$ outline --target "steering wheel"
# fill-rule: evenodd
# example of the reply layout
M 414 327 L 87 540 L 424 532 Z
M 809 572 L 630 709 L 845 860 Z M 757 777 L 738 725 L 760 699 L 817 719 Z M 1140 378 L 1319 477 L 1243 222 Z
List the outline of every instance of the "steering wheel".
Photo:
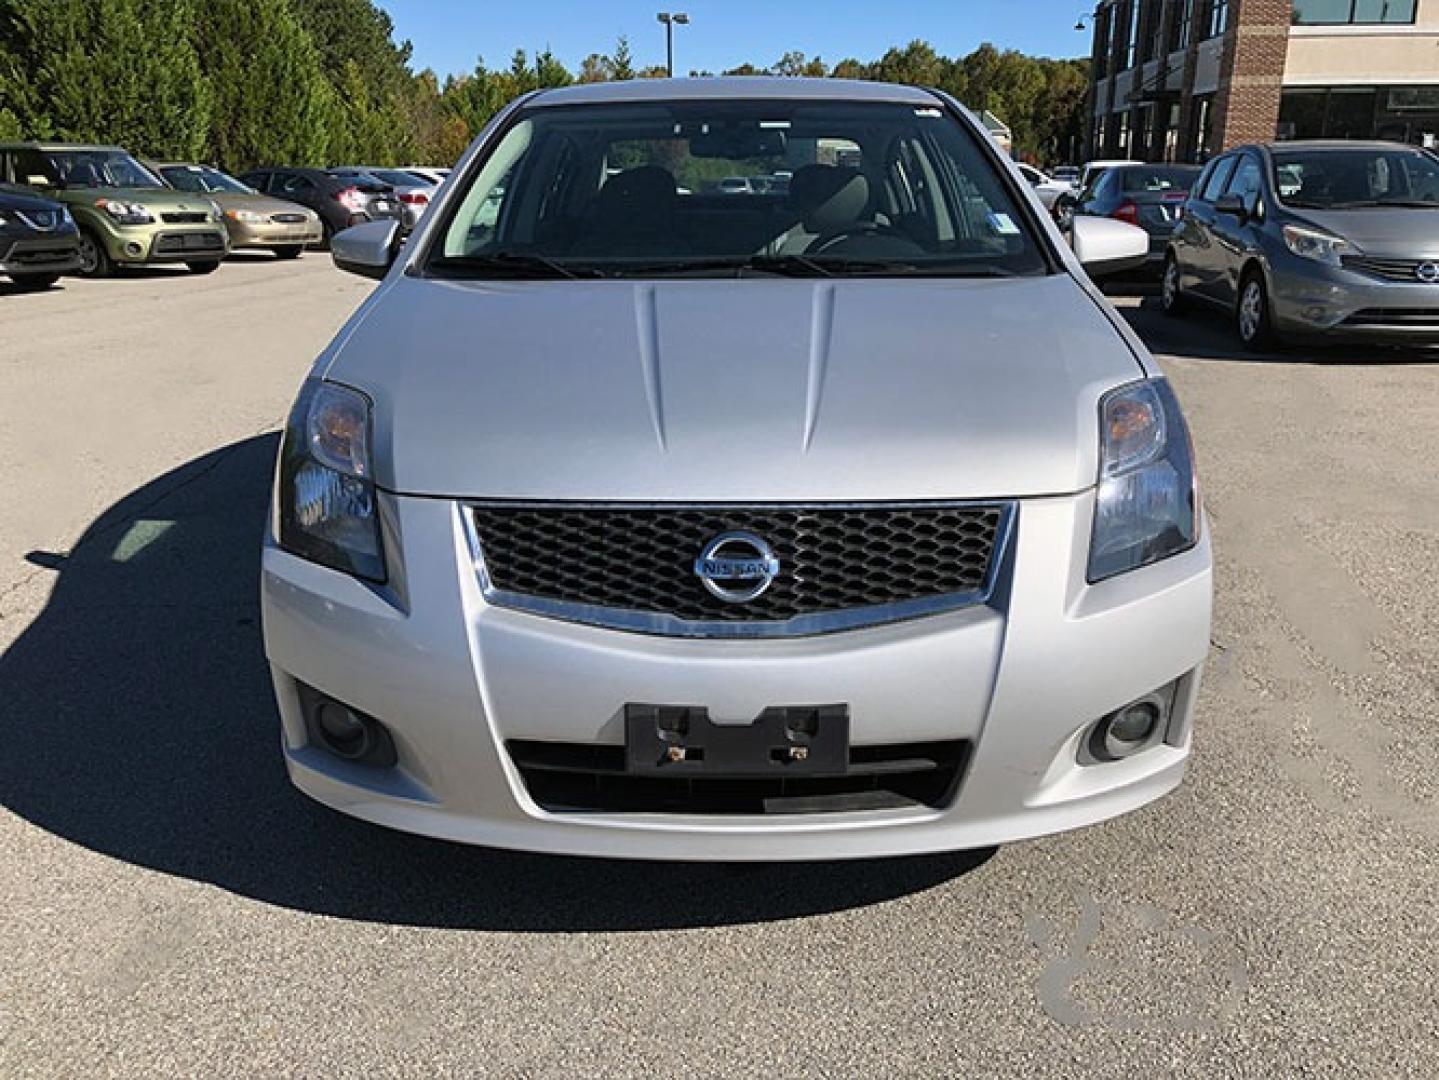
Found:
M 858 222 L 820 237 L 810 245 L 806 251 L 808 255 L 821 254 L 848 240 L 861 237 L 878 236 L 900 240 L 910 244 L 914 243 L 905 233 L 891 225 L 883 225 L 873 222 Z

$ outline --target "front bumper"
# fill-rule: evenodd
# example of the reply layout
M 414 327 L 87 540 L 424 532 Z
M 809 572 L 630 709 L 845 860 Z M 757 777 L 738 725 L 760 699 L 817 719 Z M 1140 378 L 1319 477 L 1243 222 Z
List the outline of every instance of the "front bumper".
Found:
M 467 843 L 593 856 L 709 860 L 796 860 L 907 854 L 987 846 L 1095 823 L 1143 806 L 1180 783 L 1189 750 L 1189 722 L 1209 641 L 1212 563 L 1207 531 L 1191 552 L 1092 587 L 1084 580 L 1093 497 L 1091 493 L 1021 502 L 1007 564 L 991 605 L 860 631 L 773 641 L 687 640 L 600 629 L 489 606 L 481 595 L 456 503 L 383 495 L 388 536 L 404 538 L 391 587 L 376 588 L 266 545 L 261 576 L 265 639 L 280 708 L 287 768 L 298 788 L 336 809 L 382 825 Z M 622 742 L 624 706 L 637 701 L 705 706 L 716 720 L 747 721 L 772 705 L 847 702 L 854 746 L 879 746 L 949 738 L 969 741 L 970 759 L 955 798 L 940 808 L 774 815 L 564 812 L 543 809 L 531 796 L 505 744 L 512 739 L 615 745 Z M 400 763 L 393 769 L 351 765 L 308 742 L 297 680 L 385 722 L 394 738 Z M 1122 762 L 1082 766 L 1080 745 L 1093 720 L 1180 678 L 1170 739 Z
M 1285 254 L 1267 266 L 1275 328 L 1288 336 L 1406 344 L 1439 344 L 1439 284 L 1405 283 L 1380 279 L 1358 270 L 1331 266 Z
M 97 231 L 111 259 L 118 263 L 132 265 L 215 260 L 221 259 L 230 251 L 227 235 L 222 225 L 197 225 L 160 223 L 137 226 L 120 226 L 105 222 Z
M 254 223 L 238 222 L 227 218 L 225 223 L 231 250 L 246 249 L 268 249 L 277 247 L 298 246 L 319 243 L 322 238 L 322 229 L 318 219 L 300 223 Z
M 78 234 L 73 229 L 67 233 L 38 235 L 33 238 L 11 239 L 0 235 L 0 274 L 15 275 L 65 273 L 78 269 L 80 265 Z

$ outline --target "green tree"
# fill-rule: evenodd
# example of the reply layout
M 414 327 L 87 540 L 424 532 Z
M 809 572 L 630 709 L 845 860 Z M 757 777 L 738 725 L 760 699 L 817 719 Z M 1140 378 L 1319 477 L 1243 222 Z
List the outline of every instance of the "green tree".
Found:
M 608 58 L 609 79 L 618 81 L 628 80 L 636 77 L 631 48 L 627 36 L 622 35 L 617 40 L 614 51 Z
M 108 0 L 105 5 L 58 0 L 0 0 L 0 108 L 10 116 L 6 123 L 33 137 L 113 142 L 145 155 L 192 158 L 203 154 L 211 113 L 211 95 L 191 43 L 190 28 L 195 10 L 190 0 Z
M 197 51 L 214 96 L 214 119 L 211 138 L 213 155 L 228 168 L 239 170 L 263 164 L 325 165 L 333 150 L 356 144 L 346 142 L 349 118 L 324 74 L 317 48 L 285 0 L 206 0 L 196 8 Z

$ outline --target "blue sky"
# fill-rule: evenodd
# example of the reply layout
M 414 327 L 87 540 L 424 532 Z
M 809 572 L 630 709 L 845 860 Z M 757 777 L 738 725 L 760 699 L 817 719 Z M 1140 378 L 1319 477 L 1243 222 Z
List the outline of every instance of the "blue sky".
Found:
M 442 76 L 471 70 L 478 55 L 492 66 L 505 66 L 516 47 L 532 52 L 548 47 L 572 70 L 591 52 L 608 52 L 620 34 L 629 36 L 637 67 L 664 63 L 664 33 L 654 16 L 659 10 L 687 11 L 694 23 L 676 29 L 676 70 L 721 70 L 748 61 L 767 66 L 792 48 L 833 63 L 843 58 L 874 59 L 890 47 L 923 37 L 946 55 L 964 54 L 985 41 L 1035 54 L 1062 57 L 1089 55 L 1089 36 L 1073 30 L 1076 19 L 1095 5 L 1078 0 L 378 0 L 396 24 L 396 37 L 413 41 L 415 68 L 432 67 Z

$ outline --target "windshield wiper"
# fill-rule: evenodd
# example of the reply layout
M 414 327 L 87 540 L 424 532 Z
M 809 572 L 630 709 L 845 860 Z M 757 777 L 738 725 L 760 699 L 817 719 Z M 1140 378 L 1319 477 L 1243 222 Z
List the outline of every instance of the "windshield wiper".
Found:
M 820 256 L 786 255 L 782 256 L 755 256 L 745 264 L 751 269 L 800 277 L 871 276 L 918 276 L 975 278 L 980 277 L 1015 277 L 1013 271 L 987 263 L 969 263 L 939 259 L 919 261 L 831 258 Z
M 434 269 L 484 276 L 493 272 L 509 277 L 543 279 L 577 279 L 603 276 L 596 268 L 585 266 L 568 266 L 556 260 L 538 254 L 518 252 L 498 252 L 484 255 L 446 256 L 435 257 L 429 265 Z

